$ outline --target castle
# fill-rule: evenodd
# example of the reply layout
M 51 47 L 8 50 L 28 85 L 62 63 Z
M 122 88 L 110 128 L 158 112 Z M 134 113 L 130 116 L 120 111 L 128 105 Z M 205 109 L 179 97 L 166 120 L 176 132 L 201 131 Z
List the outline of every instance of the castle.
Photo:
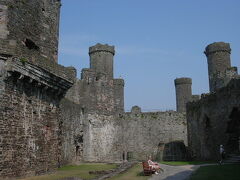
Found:
M 188 158 L 203 159 L 217 159 L 218 145 L 223 143 L 230 151 L 239 152 L 239 100 L 240 96 L 239 87 L 239 78 L 236 68 L 230 66 L 230 54 L 231 50 L 229 44 L 221 42 L 212 44 L 207 47 L 205 53 L 208 59 L 210 94 L 193 95 L 191 90 L 192 80 L 188 78 L 179 78 L 175 79 L 177 111 L 155 112 L 141 112 L 141 107 L 133 106 L 131 112 L 124 112 L 124 80 L 113 78 L 113 60 L 115 53 L 114 46 L 98 44 L 89 48 L 90 68 L 82 69 L 81 78 L 76 77 L 76 69 L 72 67 L 63 67 L 57 63 L 58 45 L 58 37 L 60 0 L 40 0 L 36 1 L 30 0 L 0 0 L 0 100 L 0 178 L 9 178 L 38 175 L 52 171 L 65 164 L 77 164 L 83 162 L 119 162 L 135 160 L 142 160 L 151 155 L 158 160 L 184 160 Z

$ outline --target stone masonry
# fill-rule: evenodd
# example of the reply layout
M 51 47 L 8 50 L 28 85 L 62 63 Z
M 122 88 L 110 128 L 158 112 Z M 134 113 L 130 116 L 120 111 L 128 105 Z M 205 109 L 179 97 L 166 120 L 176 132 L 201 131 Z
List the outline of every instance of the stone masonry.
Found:
M 230 43 L 218 42 L 217 43 L 213 43 L 207 46 L 204 53 L 207 57 L 208 62 L 209 82 L 210 92 L 214 92 L 218 89 L 227 85 L 229 81 L 237 75 L 237 68 L 235 67 L 231 67 L 231 63 L 230 56 L 231 52 Z
M 143 160 L 150 154 L 159 159 L 168 158 L 172 159 L 185 159 L 185 144 L 187 146 L 185 112 L 169 112 L 143 113 L 136 115 L 134 110 L 130 113 L 124 113 L 124 79 L 114 79 L 113 72 L 113 58 L 115 53 L 114 46 L 98 44 L 89 48 L 90 68 L 82 69 L 81 79 L 76 79 L 76 70 L 72 67 L 64 67 L 57 64 L 58 29 L 60 1 L 56 0 L 51 1 L 43 0 L 36 1 L 32 0 L 0 0 L 0 7 L 1 22 L 0 27 L 0 95 L 1 99 L 0 108 L 0 157 L 0 178 L 31 176 L 49 172 L 64 164 L 77 164 L 83 162 L 119 162 L 132 159 Z
M 81 79 L 77 80 L 73 87 L 68 91 L 62 104 L 63 120 L 64 133 L 66 134 L 63 149 L 64 162 L 71 163 L 81 163 L 82 161 L 99 162 L 119 162 L 127 160 L 145 160 L 149 154 L 154 155 L 155 158 L 172 160 L 177 159 L 182 160 L 186 158 L 187 133 L 186 118 L 185 111 L 181 112 L 170 112 L 140 113 L 140 115 L 135 115 L 135 110 L 130 114 L 124 112 L 124 81 L 121 79 L 113 79 L 113 55 L 116 53 L 113 46 L 98 44 L 89 48 L 90 62 L 90 68 L 86 68 L 82 70 Z M 187 84 L 189 92 L 179 91 L 177 95 L 181 97 L 185 94 L 187 94 L 186 98 L 184 97 L 181 103 L 183 109 L 185 109 L 186 102 L 192 97 L 191 88 Z M 175 144 L 182 144 L 180 155 L 178 155 L 179 146 Z M 78 109 L 77 113 L 74 109 Z
M 236 154 L 240 153 L 239 143 L 240 131 L 240 105 L 239 101 L 240 95 L 239 87 L 240 85 L 239 76 L 235 67 L 230 67 L 230 46 L 228 43 L 219 42 L 207 45 L 205 53 L 208 59 L 209 79 L 210 94 L 202 94 L 200 100 L 196 100 L 187 104 L 188 141 L 188 143 L 192 158 L 200 160 L 215 160 L 219 159 L 219 146 L 223 144 L 228 155 L 232 153 Z
M 124 79 L 113 79 L 113 56 L 115 53 L 114 46 L 98 44 L 89 48 L 90 62 L 90 68 L 86 68 L 82 70 L 81 79 L 77 80 L 71 89 L 67 93 L 64 100 L 61 104 L 63 115 L 63 126 L 69 128 L 64 128 L 66 134 L 63 149 L 65 161 L 69 163 L 79 163 L 83 161 L 103 162 L 103 161 L 107 162 L 120 161 L 122 152 L 120 139 L 121 139 L 121 124 L 117 119 L 118 115 L 124 112 Z
M 192 82 L 191 78 L 178 78 L 173 81 L 175 82 L 176 96 L 177 112 L 186 112 L 186 103 L 190 101 L 191 101 L 192 95 L 192 87 L 191 89 Z
M 124 156 L 125 160 L 140 160 L 142 161 L 147 159 L 150 154 L 154 159 L 159 160 L 186 160 L 186 152 L 185 145 L 187 145 L 187 134 L 186 119 L 185 112 L 181 113 L 175 111 L 157 112 L 141 112 L 141 108 L 134 106 L 131 112 L 124 114 L 120 119 L 122 123 L 123 140 L 123 144 Z M 178 144 L 182 144 L 184 148 L 179 148 Z
M 58 22 L 60 2 L 56 0 L 50 1 L 41 0 L 37 1 L 31 0 L 0 0 L 0 93 L 0 178 L 8 178 L 37 175 L 52 171 L 61 165 L 62 161 L 61 151 L 62 147 L 62 123 L 59 105 L 66 92 L 73 84 L 75 80 L 75 75 L 72 68 L 66 68 L 57 64 Z
M 157 160 L 187 160 L 189 150 L 193 158 L 202 159 L 217 159 L 217 147 L 220 143 L 225 145 L 228 151 L 239 153 L 239 125 L 240 109 L 239 100 L 240 96 L 239 89 L 240 83 L 236 68 L 230 66 L 230 44 L 221 42 L 212 44 L 207 47 L 205 53 L 208 59 L 209 73 L 210 94 L 200 96 L 192 94 L 191 85 L 193 81 L 189 78 L 179 78 L 175 79 L 177 111 L 155 112 L 142 112 L 140 107 L 134 106 L 131 112 L 124 112 L 124 79 L 114 79 L 114 59 L 115 51 L 114 46 L 98 44 L 89 48 L 90 67 L 82 69 L 81 78 L 76 78 L 76 69 L 72 67 L 64 67 L 57 64 L 60 0 L 0 0 L 0 151 L 0 178 L 14 178 L 37 175 L 50 172 L 63 165 L 70 164 L 78 164 L 84 162 L 118 162 L 136 160 L 145 160 L 150 154 Z

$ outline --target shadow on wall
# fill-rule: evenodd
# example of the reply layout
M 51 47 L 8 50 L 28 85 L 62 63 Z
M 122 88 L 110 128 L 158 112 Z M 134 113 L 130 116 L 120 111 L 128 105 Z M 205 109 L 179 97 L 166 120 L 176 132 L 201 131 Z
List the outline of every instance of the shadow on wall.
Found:
M 165 143 L 160 142 L 158 146 L 158 152 L 157 150 L 156 160 L 159 161 L 183 161 L 187 159 L 187 152 L 186 147 L 183 141 L 171 141 L 173 142 Z
M 240 112 L 239 108 L 235 107 L 234 107 L 229 117 L 230 121 L 228 121 L 228 124 L 226 132 L 227 133 L 229 134 L 229 137 L 226 148 L 227 151 L 233 153 L 240 153 Z

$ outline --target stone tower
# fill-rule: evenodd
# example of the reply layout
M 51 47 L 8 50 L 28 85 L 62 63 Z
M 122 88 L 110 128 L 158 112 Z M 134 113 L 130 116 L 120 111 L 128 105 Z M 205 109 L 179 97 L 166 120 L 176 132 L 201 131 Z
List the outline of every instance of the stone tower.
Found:
M 24 58 L 30 61 L 34 61 L 40 57 L 45 58 L 49 60 L 57 62 L 58 46 L 59 19 L 60 9 L 61 4 L 59 0 L 22 0 L 0 0 L 0 54 L 7 56 L 16 56 Z
M 230 57 L 231 51 L 230 44 L 228 43 L 220 42 L 217 42 L 210 44 L 206 47 L 205 52 L 204 52 L 207 57 L 208 64 L 209 82 L 209 86 L 210 92 L 214 92 L 218 89 L 226 85 L 233 76 L 237 74 L 237 68 L 235 67 L 231 67 L 231 62 Z
M 115 107 L 115 111 L 118 113 L 123 113 L 124 111 L 124 80 L 122 79 L 114 79 L 114 97 Z
M 103 75 L 111 79 L 113 78 L 113 57 L 115 53 L 114 46 L 110 46 L 106 44 L 104 45 L 98 43 L 98 44 L 89 48 L 90 64 L 90 68 L 96 71 L 98 77 Z
M 62 163 L 62 133 L 63 129 L 61 124 L 62 118 L 60 115 L 60 103 L 68 89 L 73 85 L 76 79 L 76 70 L 71 67 L 67 68 L 57 64 L 58 29 L 60 0 L 0 0 L 0 140 L 0 179 L 14 179 L 16 178 L 37 175 L 56 170 Z
M 175 79 L 175 83 L 176 93 L 176 102 L 177 112 L 185 112 L 186 110 L 186 103 L 190 101 L 192 96 L 192 90 L 191 88 L 192 82 L 191 78 L 187 78 L 183 77 L 185 78 L 179 78 Z

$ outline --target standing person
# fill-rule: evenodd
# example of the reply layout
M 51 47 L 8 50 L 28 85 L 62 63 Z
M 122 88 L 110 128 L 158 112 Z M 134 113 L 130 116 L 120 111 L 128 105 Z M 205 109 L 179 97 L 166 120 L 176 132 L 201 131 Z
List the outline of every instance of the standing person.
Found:
M 157 174 L 160 172 L 160 165 L 158 163 L 154 162 L 151 160 L 151 156 L 149 156 L 148 161 L 149 166 L 153 168 L 152 169 L 156 172 L 154 173 Z
M 220 162 L 218 163 L 222 164 L 222 162 L 225 157 L 225 153 L 224 146 L 222 145 L 220 145 L 220 150 L 219 148 L 220 156 Z

